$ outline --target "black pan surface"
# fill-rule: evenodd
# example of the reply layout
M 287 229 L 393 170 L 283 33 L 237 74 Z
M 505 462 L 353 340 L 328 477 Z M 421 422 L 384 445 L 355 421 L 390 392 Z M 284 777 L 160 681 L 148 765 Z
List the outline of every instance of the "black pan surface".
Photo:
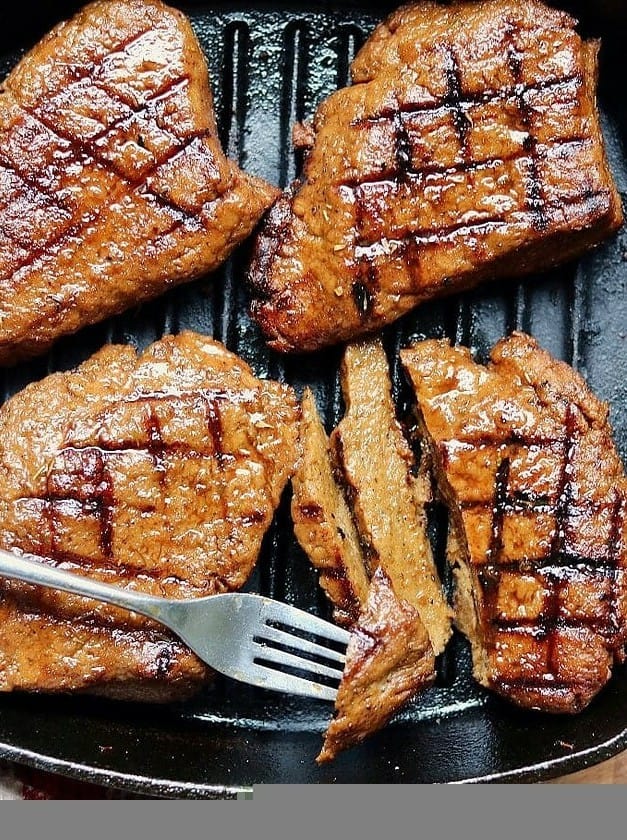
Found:
M 323 769 L 314 763 L 331 710 L 328 704 L 282 696 L 221 680 L 190 703 L 159 708 L 78 698 L 6 696 L 0 697 L 0 754 L 24 763 L 95 782 L 171 798 L 232 796 L 259 783 L 408 783 L 542 780 L 597 763 L 627 747 L 627 669 L 619 668 L 608 686 L 585 712 L 574 718 L 523 712 L 488 694 L 471 681 L 467 644 L 456 636 L 440 663 L 437 684 L 410 705 L 385 730 Z M 319 99 L 347 81 L 349 59 L 390 4 L 383 3 L 375 16 L 365 3 L 197 3 L 179 4 L 189 14 L 210 63 L 223 144 L 248 170 L 283 186 L 297 174 L 300 162 L 289 144 L 292 123 L 311 114 Z M 409 410 L 409 393 L 398 368 L 397 349 L 414 337 L 447 335 L 473 347 L 481 358 L 495 341 L 515 327 L 531 332 L 549 351 L 578 367 L 599 395 L 610 402 L 617 443 L 623 460 L 627 455 L 627 236 L 624 231 L 579 262 L 519 282 L 497 282 L 470 293 L 423 307 L 383 333 L 395 375 L 395 391 L 401 415 Z M 190 328 L 215 336 L 244 357 L 257 372 L 314 389 L 329 429 L 343 412 L 337 377 L 339 348 L 310 356 L 283 358 L 267 350 L 258 330 L 246 314 L 247 295 L 242 283 L 250 245 L 243 246 L 220 272 L 64 341 L 46 357 L 0 374 L 4 398 L 49 372 L 75 366 L 106 342 L 131 342 L 141 347 L 167 333 Z M 623 196 L 627 194 L 627 169 L 622 145 L 627 136 L 622 45 L 627 29 L 619 2 L 581 10 L 583 32 L 603 38 L 600 99 L 612 168 Z M 249 588 L 328 616 L 315 576 L 292 536 L 287 493 L 269 534 Z M 0 12 L 0 70 L 4 73 L 45 30 L 80 4 L 22 1 L 17 11 Z M 442 555 L 444 528 L 443 511 L 433 510 L 433 538 L 438 557 Z

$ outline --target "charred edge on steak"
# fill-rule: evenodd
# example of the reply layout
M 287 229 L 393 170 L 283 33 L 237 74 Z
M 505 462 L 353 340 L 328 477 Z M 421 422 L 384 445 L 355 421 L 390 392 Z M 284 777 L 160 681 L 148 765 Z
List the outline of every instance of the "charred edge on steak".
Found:
M 320 574 L 335 583 L 335 594 L 333 608 L 333 614 L 335 622 L 343 626 L 352 626 L 357 620 L 361 612 L 362 606 L 356 592 L 346 574 L 341 564 L 341 558 L 336 557 L 337 567 L 326 567 Z
M 252 261 L 246 276 L 246 282 L 258 301 L 253 300 L 253 310 L 259 306 L 259 302 L 274 300 L 275 291 L 272 286 L 271 278 L 273 265 L 283 245 L 291 239 L 292 212 L 292 202 L 300 186 L 300 182 L 296 181 L 286 189 L 269 209 L 262 220 Z

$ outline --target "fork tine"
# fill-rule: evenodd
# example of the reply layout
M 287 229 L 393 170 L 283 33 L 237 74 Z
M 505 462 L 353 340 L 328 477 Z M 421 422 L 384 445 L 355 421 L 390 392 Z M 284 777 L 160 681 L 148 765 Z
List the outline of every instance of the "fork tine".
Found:
M 305 672 L 310 672 L 321 676 L 325 676 L 337 679 L 341 679 L 342 673 L 342 668 L 336 669 L 308 659 L 304 659 L 298 656 L 257 643 L 253 642 L 251 647 L 254 652 L 255 659 L 261 659 L 282 665 L 298 669 Z
M 277 602 L 268 601 L 263 612 L 263 618 L 266 623 L 270 620 L 328 639 L 347 645 L 351 634 L 348 631 L 318 617 L 305 612 L 290 605 Z
M 330 660 L 334 660 L 343 664 L 346 658 L 344 653 L 309 641 L 299 636 L 294 636 L 287 632 L 278 629 L 267 624 L 260 635 L 260 638 L 271 641 L 298 649 L 298 651 L 320 656 Z
M 255 663 L 251 663 L 247 668 L 245 681 L 263 688 L 319 699 L 335 701 L 338 691 L 332 687 L 323 685 Z

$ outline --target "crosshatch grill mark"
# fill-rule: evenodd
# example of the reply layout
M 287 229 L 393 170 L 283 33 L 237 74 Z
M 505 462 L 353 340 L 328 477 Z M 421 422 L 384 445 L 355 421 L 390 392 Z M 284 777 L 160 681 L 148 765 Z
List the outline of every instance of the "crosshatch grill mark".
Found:
M 172 227 L 162 232 L 160 236 L 169 235 L 185 223 L 198 222 L 197 215 L 190 212 L 169 197 L 150 188 L 148 180 L 166 163 L 207 135 L 207 131 L 195 132 L 184 138 L 179 138 L 161 126 L 155 116 L 155 121 L 160 131 L 170 135 L 173 141 L 171 147 L 161 156 L 154 155 L 155 161 L 147 167 L 139 178 L 133 179 L 126 174 L 113 162 L 103 155 L 97 144 L 122 124 L 129 119 L 128 115 L 115 119 L 94 136 L 83 140 L 69 132 L 65 132 L 39 110 L 28 108 L 20 103 L 19 107 L 22 112 L 43 126 L 59 140 L 69 143 L 75 160 L 85 166 L 99 166 L 116 176 L 122 184 L 154 201 L 161 207 L 175 214 Z M 35 248 L 31 248 L 25 257 L 11 264 L 10 269 L 0 279 L 10 279 L 16 272 L 33 264 L 48 248 L 60 246 L 71 238 L 78 236 L 98 218 L 105 205 L 101 205 L 95 212 L 77 219 L 72 219 L 58 231 Z M 96 87 L 110 96 L 114 103 L 123 106 L 131 111 L 131 117 L 151 116 L 150 111 L 157 101 L 190 80 L 185 74 L 168 81 L 138 105 L 113 87 L 102 82 L 93 81 Z M 59 201 L 58 196 L 39 181 L 21 172 L 14 161 L 2 153 L 0 157 L 0 163 L 15 174 L 25 185 L 43 197 L 50 205 L 63 212 L 68 212 L 69 208 Z M 72 81 L 76 82 L 93 75 L 113 55 L 122 52 L 149 32 L 147 29 L 127 39 L 114 47 L 96 63 L 83 71 L 74 74 Z
M 80 565 L 94 565 L 90 559 L 65 550 L 59 545 L 61 525 L 55 505 L 66 502 L 73 503 L 81 514 L 90 513 L 97 517 L 99 526 L 99 545 L 103 560 L 95 561 L 95 567 L 105 562 L 105 568 L 114 568 L 124 575 L 138 574 L 159 581 L 163 576 L 172 577 L 172 571 L 120 563 L 114 552 L 114 530 L 118 503 L 108 462 L 111 457 L 137 452 L 150 455 L 161 490 L 166 491 L 168 466 L 173 458 L 184 461 L 212 459 L 222 471 L 229 465 L 234 468 L 238 461 L 249 461 L 252 455 L 257 462 L 263 464 L 263 495 L 270 500 L 270 479 L 272 463 L 247 434 L 247 453 L 227 452 L 223 444 L 223 429 L 220 402 L 229 398 L 227 392 L 204 393 L 199 391 L 186 395 L 177 395 L 176 400 L 185 398 L 194 402 L 203 399 L 204 417 L 212 448 L 206 451 L 199 451 L 182 442 L 166 442 L 163 437 L 160 421 L 153 404 L 159 400 L 154 396 L 133 398 L 130 402 L 146 402 L 148 410 L 144 418 L 145 440 L 119 440 L 80 446 L 70 444 L 59 451 L 59 455 L 69 452 L 76 453 L 80 459 L 79 467 L 83 490 L 88 492 L 74 494 L 55 490 L 51 483 L 51 473 L 46 477 L 46 493 L 41 497 L 28 497 L 43 502 L 44 519 L 48 530 L 50 550 L 46 553 L 54 563 L 68 562 Z M 232 526 L 249 526 L 263 521 L 262 511 L 254 510 L 242 517 L 229 516 Z M 223 493 L 219 500 L 223 520 L 228 514 L 227 501 Z
M 531 689 L 563 689 L 586 685 L 585 680 L 566 680 L 559 677 L 559 657 L 556 650 L 560 631 L 586 628 L 610 639 L 620 630 L 617 613 L 616 583 L 626 503 L 624 495 L 616 490 L 608 505 L 598 506 L 598 510 L 611 508 L 611 525 L 603 557 L 587 557 L 571 552 L 568 547 L 567 532 L 569 516 L 583 508 L 577 500 L 571 477 L 573 458 L 580 436 L 577 426 L 576 407 L 569 403 L 566 407 L 563 436 L 552 438 L 529 438 L 526 442 L 518 434 L 502 440 L 481 436 L 473 440 L 471 436 L 463 442 L 469 447 L 498 446 L 504 453 L 511 444 L 561 449 L 561 461 L 555 504 L 549 504 L 544 496 L 529 497 L 521 504 L 509 490 L 511 458 L 505 453 L 496 469 L 493 500 L 478 500 L 462 505 L 462 509 L 491 509 L 490 541 L 485 564 L 475 567 L 483 598 L 484 625 L 491 628 L 487 641 L 492 648 L 497 642 L 499 633 L 527 635 L 547 641 L 547 667 L 544 679 L 493 677 L 493 681 L 503 688 L 523 687 Z M 542 556 L 513 559 L 503 555 L 503 527 L 506 514 L 522 509 L 527 513 L 551 513 L 556 517 L 548 553 Z M 502 619 L 498 615 L 499 587 L 505 572 L 520 574 L 541 574 L 545 592 L 540 615 L 535 618 Z M 564 617 L 561 613 L 561 599 L 565 585 L 574 577 L 611 581 L 611 597 L 601 600 L 604 604 L 604 613 L 595 617 L 577 616 Z
M 515 28 L 511 25 L 506 34 L 506 59 L 514 84 L 499 90 L 487 90 L 472 94 L 463 90 L 460 67 L 453 45 L 447 44 L 442 47 L 445 74 L 448 88 L 443 98 L 422 105 L 398 102 L 395 108 L 384 109 L 377 114 L 353 120 L 353 127 L 364 128 L 372 124 L 387 122 L 393 126 L 395 169 L 373 177 L 345 182 L 342 186 L 351 189 L 355 203 L 355 225 L 358 235 L 355 251 L 355 278 L 352 288 L 353 299 L 362 318 L 368 317 L 373 311 L 379 290 L 378 269 L 371 261 L 376 256 L 390 257 L 390 252 L 404 260 L 410 271 L 422 244 L 447 236 L 447 229 L 440 227 L 424 232 L 413 232 L 388 240 L 373 240 L 365 235 L 364 222 L 368 212 L 363 191 L 370 186 L 392 189 L 406 183 L 419 182 L 430 174 L 466 173 L 472 182 L 474 172 L 484 167 L 491 167 L 509 163 L 523 162 L 527 164 L 524 206 L 530 214 L 530 226 L 539 233 L 545 231 L 549 224 L 548 211 L 554 208 L 546 202 L 539 165 L 539 144 L 533 132 L 533 111 L 528 102 L 528 96 L 533 93 L 573 85 L 573 102 L 582 88 L 583 80 L 579 73 L 538 80 L 535 84 L 524 84 L 522 70 L 522 58 L 514 43 Z M 474 105 L 497 103 L 508 99 L 516 103 L 520 124 L 527 134 L 522 150 L 512 156 L 473 161 L 470 139 L 473 124 L 467 112 Z M 415 114 L 451 112 L 459 144 L 459 163 L 451 167 L 431 167 L 413 168 L 411 136 L 405 120 Z M 504 215 L 464 225 L 464 235 L 489 233 L 489 224 L 508 226 L 513 221 Z M 576 136 L 557 140 L 552 145 L 580 144 L 586 142 L 586 137 Z M 570 205 L 587 204 L 601 197 L 588 194 L 566 202 Z
M 522 57 L 515 45 L 513 39 L 515 28 L 510 25 L 507 34 L 507 61 L 516 84 L 519 88 L 516 95 L 517 102 L 522 124 L 528 133 L 524 146 L 529 155 L 528 178 L 526 203 L 532 214 L 534 228 L 541 233 L 548 227 L 548 221 L 545 209 L 545 199 L 538 159 L 538 142 L 533 131 L 533 112 L 528 103 L 527 98 L 528 93 L 522 83 Z

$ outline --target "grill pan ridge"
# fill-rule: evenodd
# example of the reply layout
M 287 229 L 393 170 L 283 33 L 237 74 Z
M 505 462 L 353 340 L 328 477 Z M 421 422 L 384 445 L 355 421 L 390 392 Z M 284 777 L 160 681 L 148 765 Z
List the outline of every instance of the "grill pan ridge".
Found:
M 438 663 L 437 683 L 409 705 L 385 730 L 326 767 L 313 764 L 331 711 L 329 705 L 281 696 L 218 679 L 213 687 L 186 704 L 157 709 L 77 697 L 0 697 L 0 754 L 65 774 L 159 796 L 188 797 L 230 796 L 257 783 L 525 781 L 543 779 L 602 760 L 627 745 L 627 675 L 622 667 L 592 707 L 576 718 L 553 717 L 520 711 L 484 691 L 472 681 L 468 645 L 457 634 Z M 189 15 L 208 60 L 222 142 L 229 155 L 248 171 L 284 186 L 297 177 L 303 160 L 291 147 L 291 125 L 310 116 L 323 96 L 347 83 L 350 60 L 384 12 L 374 15 L 360 3 L 196 3 L 176 4 Z M 481 360 L 495 341 L 513 329 L 529 331 L 552 353 L 579 368 L 600 397 L 609 401 L 619 453 L 627 460 L 627 298 L 627 237 L 623 229 L 618 236 L 576 263 L 521 281 L 494 282 L 469 293 L 425 305 L 384 331 L 400 420 L 409 420 L 411 398 L 398 361 L 398 350 L 415 338 L 445 336 L 471 346 Z M 312 387 L 328 431 L 337 424 L 343 412 L 338 375 L 341 347 L 313 354 L 282 357 L 267 349 L 260 332 L 247 315 L 248 296 L 243 282 L 251 247 L 246 242 L 220 271 L 59 343 L 48 355 L 0 374 L 3 399 L 47 373 L 75 366 L 107 342 L 130 342 L 141 348 L 167 333 L 189 328 L 215 336 L 251 364 L 256 374 L 290 382 L 300 394 L 305 386 Z M 293 537 L 287 491 L 247 587 L 328 617 L 329 610 L 314 573 Z M 621 100 L 619 58 L 624 25 L 615 23 L 604 32 L 604 20 L 589 15 L 583 22 L 584 33 L 606 35 L 601 56 L 601 107 L 611 166 L 622 196 L 627 195 L 627 172 L 622 144 L 627 135 L 627 109 Z M 0 73 L 5 74 L 20 56 L 54 22 L 78 8 L 79 3 L 40 4 L 27 1 L 17 22 L 4 22 L 0 45 Z M 450 576 L 443 562 L 446 522 L 444 511 L 435 505 L 431 513 L 431 535 L 445 586 L 450 590 Z

